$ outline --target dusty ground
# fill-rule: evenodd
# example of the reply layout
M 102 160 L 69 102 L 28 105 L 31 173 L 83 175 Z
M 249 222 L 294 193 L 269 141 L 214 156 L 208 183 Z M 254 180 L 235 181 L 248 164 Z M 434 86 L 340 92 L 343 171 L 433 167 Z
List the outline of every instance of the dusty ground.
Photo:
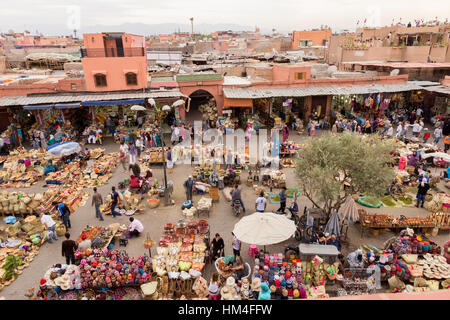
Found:
M 176 222 L 184 218 L 181 213 L 181 205 L 185 199 L 184 189 L 182 185 L 188 174 L 192 173 L 192 167 L 187 165 L 176 166 L 173 173 L 169 175 L 168 179 L 174 182 L 174 193 L 172 197 L 176 204 L 175 206 L 165 207 L 161 205 L 156 209 L 146 209 L 145 213 L 136 217 L 143 223 L 145 228 L 144 233 L 148 233 L 152 239 L 158 241 L 166 222 Z M 65 261 L 61 254 L 61 238 L 52 244 L 45 243 L 34 260 L 12 284 L 1 291 L 0 295 L 8 299 L 25 299 L 24 295 L 29 288 L 38 286 L 39 280 L 48 268 L 57 263 L 61 263 Z M 226 247 L 225 251 L 226 255 L 232 253 L 231 246 L 232 237 L 231 232 L 235 223 L 242 217 L 234 217 L 229 203 L 221 196 L 220 201 L 214 205 L 208 220 L 211 227 L 211 234 L 220 233 L 224 239 Z M 77 237 L 86 225 L 105 225 L 117 222 L 128 225 L 128 217 L 124 216 L 113 218 L 107 215 L 102 223 L 95 218 L 95 212 L 90 199 L 85 207 L 80 207 L 71 217 L 72 227 L 70 231 L 73 239 Z M 361 238 L 360 224 L 350 225 L 348 232 L 349 244 L 343 247 L 344 253 L 348 253 L 356 247 L 362 244 L 366 244 L 381 247 L 384 241 L 393 236 L 391 231 L 375 237 L 369 234 Z M 402 214 L 406 216 L 425 216 L 430 213 L 423 209 L 414 207 L 402 208 L 383 208 L 377 209 L 370 209 L 369 212 L 388 213 L 397 216 Z M 146 235 L 131 239 L 126 249 L 130 255 L 135 256 L 141 255 L 148 251 L 142 246 Z M 254 204 L 257 196 L 253 190 L 244 184 L 241 185 L 243 197 L 247 210 L 247 214 L 253 213 Z M 109 183 L 99 188 L 99 192 L 105 197 L 110 191 L 111 186 L 115 186 L 128 175 L 119 167 Z M 297 243 L 293 238 L 283 243 L 266 247 L 270 253 L 283 252 L 283 245 L 287 243 Z M 296 186 L 293 169 L 286 169 L 287 177 L 287 186 L 292 187 Z M 449 237 L 449 233 L 441 231 L 437 236 L 432 238 L 442 246 Z M 118 151 L 118 145 L 113 144 L 108 137 L 105 144 L 106 152 Z M 163 173 L 162 166 L 153 166 L 153 172 L 159 181 L 163 181 Z M 26 192 L 44 192 L 42 181 L 31 188 L 22 189 Z M 297 200 L 302 213 L 305 206 L 311 207 L 310 203 L 304 196 Z M 247 253 L 248 245 L 243 243 L 242 254 L 244 261 L 251 262 Z M 208 280 L 214 269 L 214 265 L 206 265 L 205 276 Z M 310 138 L 304 136 L 292 135 L 294 139 L 299 142 Z M 277 210 L 278 205 L 268 204 L 267 211 Z M 242 181 L 246 182 L 247 172 L 241 174 Z M 194 204 L 202 197 L 194 195 Z

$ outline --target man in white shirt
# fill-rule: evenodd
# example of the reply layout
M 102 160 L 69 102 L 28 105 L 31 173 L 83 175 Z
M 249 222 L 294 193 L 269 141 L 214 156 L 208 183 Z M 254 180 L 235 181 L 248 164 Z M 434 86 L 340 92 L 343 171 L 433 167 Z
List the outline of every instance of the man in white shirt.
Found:
M 50 243 L 53 243 L 54 240 L 59 240 L 55 231 L 56 225 L 56 223 L 48 213 L 47 215 L 44 211 L 44 213 L 41 213 L 41 222 L 49 232 L 48 237 Z
M 434 143 L 437 145 L 439 141 L 442 136 L 442 130 L 439 125 L 434 131 L 434 136 L 435 138 Z
M 418 137 L 420 133 L 421 129 L 421 127 L 417 120 L 414 123 L 412 130 L 412 134 L 414 137 Z
M 127 144 L 123 142 L 122 141 L 120 148 L 120 150 L 124 152 L 126 156 L 127 153 L 128 155 L 129 148 Z
M 129 226 L 129 231 L 132 237 L 133 235 L 138 237 L 142 232 L 143 232 L 144 228 L 141 222 L 138 220 L 132 217 L 130 217 L 129 221 L 131 222 Z
M 396 136 L 395 136 L 398 140 L 401 137 L 403 129 L 402 122 L 399 122 L 396 130 Z
M 386 135 L 388 138 L 392 138 L 393 136 L 393 129 L 392 125 L 389 125 L 388 129 L 386 133 Z
M 420 107 L 416 110 L 416 114 L 418 118 L 420 118 L 423 112 L 423 111 Z
M 262 191 L 257 199 L 256 198 L 255 208 L 257 212 L 264 212 L 266 208 L 267 202 L 267 201 L 264 196 L 264 194 Z

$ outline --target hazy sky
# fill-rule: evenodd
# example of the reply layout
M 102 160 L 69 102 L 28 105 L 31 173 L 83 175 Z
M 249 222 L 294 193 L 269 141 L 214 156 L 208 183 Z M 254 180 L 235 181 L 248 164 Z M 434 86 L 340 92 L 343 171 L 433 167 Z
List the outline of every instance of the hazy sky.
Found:
M 416 18 L 432 19 L 437 16 L 441 21 L 450 18 L 450 0 L 378 0 L 374 1 L 348 0 L 226 0 L 85 0 L 78 1 L 60 0 L 16 0 L 3 4 L 0 14 L 0 31 L 4 32 L 11 28 L 20 31 L 26 27 L 33 32 L 41 26 L 53 26 L 59 30 L 66 28 L 68 33 L 75 27 L 82 31 L 83 27 L 97 25 L 118 25 L 124 23 L 145 23 L 149 24 L 168 23 L 189 23 L 189 18 L 194 16 L 194 24 L 232 23 L 247 26 L 258 26 L 265 29 L 290 30 L 298 30 L 319 27 L 326 24 L 335 29 L 356 28 L 356 21 L 367 19 L 367 25 L 389 25 L 394 17 L 397 22 L 400 17 L 405 24 Z

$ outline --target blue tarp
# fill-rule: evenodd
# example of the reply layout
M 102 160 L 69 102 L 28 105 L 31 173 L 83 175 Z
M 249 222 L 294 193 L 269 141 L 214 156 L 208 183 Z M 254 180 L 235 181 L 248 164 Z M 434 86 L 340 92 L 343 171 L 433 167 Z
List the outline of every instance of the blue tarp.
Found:
M 100 106 L 117 105 L 121 105 L 136 104 L 145 103 L 145 99 L 131 99 L 129 100 L 119 100 L 99 101 L 94 101 L 82 102 L 81 105 L 84 106 Z
M 34 106 L 23 106 L 23 109 L 26 110 L 40 110 L 51 109 L 52 107 L 52 105 L 38 105 Z

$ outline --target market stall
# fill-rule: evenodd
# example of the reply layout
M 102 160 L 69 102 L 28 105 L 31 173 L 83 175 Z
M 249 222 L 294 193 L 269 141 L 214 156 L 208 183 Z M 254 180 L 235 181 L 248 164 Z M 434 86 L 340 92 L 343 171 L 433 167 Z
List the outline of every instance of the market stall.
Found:
M 157 251 L 157 255 L 153 257 L 153 271 L 157 273 L 163 279 L 161 293 L 164 298 L 173 298 L 178 299 L 183 295 L 187 298 L 193 297 L 193 288 L 194 280 L 200 277 L 205 264 L 205 258 L 207 254 L 207 244 L 209 244 L 209 226 L 206 220 L 201 220 L 197 222 L 193 221 L 190 222 L 166 223 L 164 227 L 164 231 L 158 243 Z

